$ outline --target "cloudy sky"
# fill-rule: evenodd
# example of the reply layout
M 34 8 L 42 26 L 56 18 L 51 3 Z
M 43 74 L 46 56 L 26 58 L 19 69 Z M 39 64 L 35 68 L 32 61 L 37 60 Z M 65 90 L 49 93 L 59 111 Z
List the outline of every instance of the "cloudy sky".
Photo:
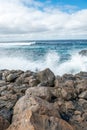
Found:
M 35 40 L 57 39 L 87 39 L 87 0 L 0 0 L 0 41 L 5 40 Z

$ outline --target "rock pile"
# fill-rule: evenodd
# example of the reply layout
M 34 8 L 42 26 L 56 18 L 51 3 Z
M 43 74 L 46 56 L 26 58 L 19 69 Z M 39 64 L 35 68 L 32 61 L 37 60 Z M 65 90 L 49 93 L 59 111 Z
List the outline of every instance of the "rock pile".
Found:
M 70 74 L 66 74 L 61 77 L 59 76 L 55 76 L 51 70 L 50 69 L 46 69 L 44 70 L 36 73 L 29 71 L 24 72 L 20 70 L 10 70 L 12 71 L 6 70 L 1 70 L 0 73 L 0 130 L 87 130 L 87 72 L 81 72 L 75 75 Z

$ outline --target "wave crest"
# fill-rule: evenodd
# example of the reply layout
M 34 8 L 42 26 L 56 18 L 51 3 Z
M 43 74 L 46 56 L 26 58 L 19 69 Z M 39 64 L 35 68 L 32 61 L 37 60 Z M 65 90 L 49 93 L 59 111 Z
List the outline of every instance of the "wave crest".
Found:
M 0 47 L 7 47 L 20 46 L 28 46 L 36 44 L 36 42 L 13 42 L 15 43 L 11 42 L 13 43 L 0 43 Z

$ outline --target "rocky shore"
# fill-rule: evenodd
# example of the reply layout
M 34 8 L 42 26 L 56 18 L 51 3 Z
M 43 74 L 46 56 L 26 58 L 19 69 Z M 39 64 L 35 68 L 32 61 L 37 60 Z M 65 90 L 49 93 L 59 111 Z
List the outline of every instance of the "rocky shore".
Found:
M 66 74 L 62 76 L 55 76 L 53 72 L 49 69 L 48 68 L 44 70 L 36 73 L 35 72 L 27 71 L 26 72 L 19 70 L 1 70 L 0 73 L 0 130 L 87 130 L 87 72 L 81 72 L 75 75 L 70 74 Z

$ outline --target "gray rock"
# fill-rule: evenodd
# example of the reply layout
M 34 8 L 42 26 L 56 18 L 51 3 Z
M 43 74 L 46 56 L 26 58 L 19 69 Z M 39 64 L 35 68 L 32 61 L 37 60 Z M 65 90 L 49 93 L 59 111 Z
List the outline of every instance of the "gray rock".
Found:
M 10 74 L 6 77 L 6 81 L 10 82 L 14 82 L 17 77 L 17 74 Z
M 39 97 L 48 101 L 51 101 L 51 98 L 52 94 L 51 96 L 50 88 L 46 87 L 32 87 L 28 89 L 27 88 L 26 94 L 28 97 L 35 96 Z
M 79 95 L 79 98 L 87 99 L 87 91 L 85 91 L 83 92 Z
M 82 50 L 78 53 L 83 56 L 87 56 L 87 50 Z
M 54 86 L 55 75 L 54 74 L 49 68 L 48 68 L 44 70 L 39 72 L 37 75 L 38 79 L 41 83 L 46 83 L 48 87 L 49 86 Z
M 5 130 L 9 127 L 10 123 L 5 119 L 1 116 L 0 117 L 0 130 Z

